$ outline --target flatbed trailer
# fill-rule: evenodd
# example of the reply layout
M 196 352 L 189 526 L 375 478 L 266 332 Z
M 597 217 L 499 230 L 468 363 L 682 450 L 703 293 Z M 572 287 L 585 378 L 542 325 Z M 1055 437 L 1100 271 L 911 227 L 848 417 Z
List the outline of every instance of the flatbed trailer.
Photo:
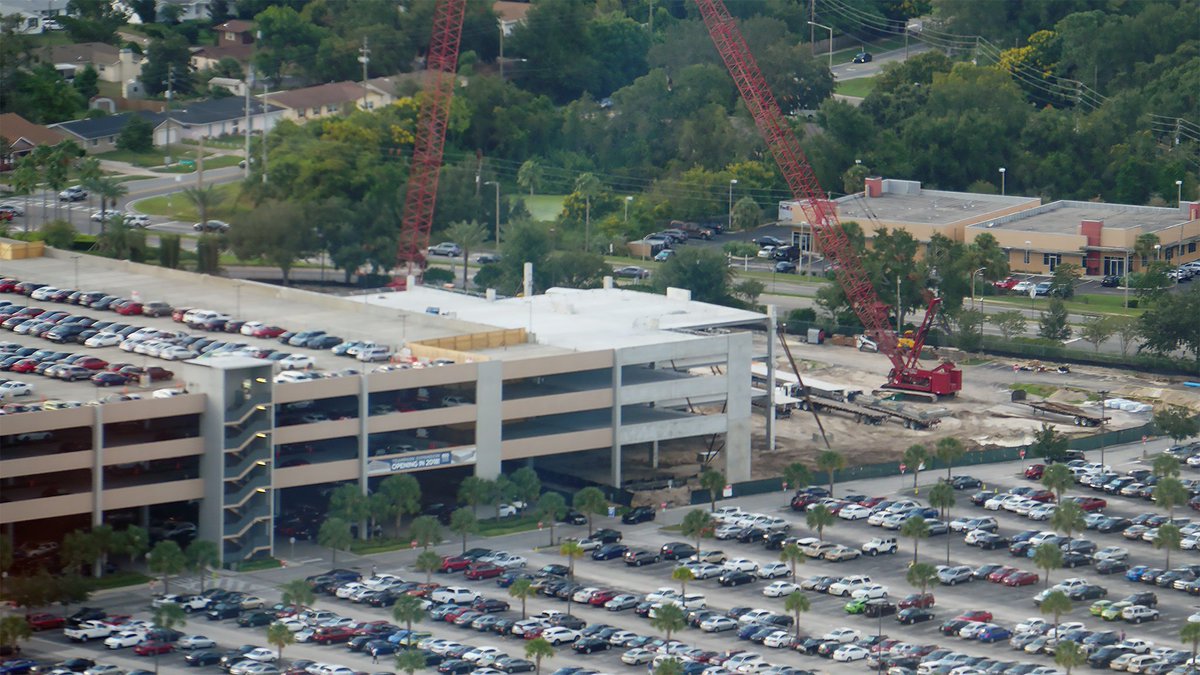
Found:
M 854 416 L 856 422 L 874 425 L 881 425 L 887 418 L 887 414 L 858 405 L 817 396 L 813 396 L 806 400 L 801 400 L 798 405 L 803 410 L 809 410 L 814 408 L 818 411 L 832 410 Z
M 1032 408 L 1040 413 L 1051 413 L 1072 418 L 1074 425 L 1078 426 L 1093 427 L 1099 426 L 1108 419 L 1102 413 L 1098 415 L 1073 405 L 1048 401 L 1027 401 L 1018 401 Z
M 930 415 L 916 415 L 900 409 L 878 404 L 862 404 L 865 408 L 882 413 L 888 416 L 896 419 L 903 423 L 906 428 L 922 430 L 931 428 L 939 424 L 942 418 L 938 416 Z

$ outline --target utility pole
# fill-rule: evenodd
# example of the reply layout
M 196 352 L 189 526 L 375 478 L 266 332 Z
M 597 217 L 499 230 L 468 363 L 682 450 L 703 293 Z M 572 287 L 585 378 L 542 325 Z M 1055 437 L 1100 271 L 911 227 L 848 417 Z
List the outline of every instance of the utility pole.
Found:
M 367 110 L 367 96 L 368 92 L 367 88 L 369 56 L 370 52 L 369 45 L 369 37 L 363 36 L 363 45 L 359 51 L 360 55 L 357 60 L 362 64 L 362 82 L 363 92 L 362 109 Z
M 251 88 L 253 80 L 253 66 L 250 66 L 247 76 L 244 81 L 244 160 L 245 164 L 243 172 L 243 177 L 248 177 L 250 172 L 251 152 L 250 145 L 252 120 L 250 110 L 251 92 Z
M 168 64 L 168 76 L 165 84 L 167 85 L 166 106 L 167 110 L 166 157 L 166 164 L 171 165 L 171 106 L 173 98 L 173 64 Z
M 1105 462 L 1105 432 L 1104 430 L 1106 418 L 1106 403 L 1109 392 L 1105 390 L 1101 390 L 1099 393 L 1101 397 L 1101 412 L 1100 426 L 1101 432 L 1099 435 L 1101 440 L 1100 444 L 1101 458 L 1101 465 L 1104 466 Z
M 504 79 L 504 49 L 505 27 L 504 23 L 500 21 L 499 36 L 499 54 L 497 62 L 499 69 L 499 75 L 502 82 Z
M 268 182 L 267 165 L 268 154 L 267 133 L 266 124 L 264 118 L 261 148 L 261 159 L 262 165 L 261 170 L 262 178 L 262 182 L 265 186 Z M 267 109 L 269 105 L 269 93 L 266 80 L 264 78 L 263 89 L 263 110 Z
M 205 136 L 201 133 L 199 140 L 199 144 L 197 154 L 196 166 L 197 182 L 197 190 L 199 191 L 203 189 L 203 178 L 204 148 Z

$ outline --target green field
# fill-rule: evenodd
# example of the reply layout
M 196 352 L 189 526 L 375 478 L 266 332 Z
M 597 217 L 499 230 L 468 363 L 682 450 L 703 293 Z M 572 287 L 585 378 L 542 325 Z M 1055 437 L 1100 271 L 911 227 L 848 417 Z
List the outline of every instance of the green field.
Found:
M 534 219 L 540 221 L 555 221 L 562 211 L 565 195 L 536 195 L 522 195 L 521 197 L 525 202 L 527 208 Z
M 876 79 L 872 77 L 867 77 L 840 81 L 835 85 L 835 93 L 841 95 L 863 98 L 872 92 L 876 83 Z
M 1143 310 L 1135 308 L 1125 309 L 1124 304 L 1124 297 L 1120 294 L 1080 294 L 1065 302 L 1068 311 L 1074 314 L 1114 314 L 1132 316 L 1139 316 Z M 1031 300 L 1026 296 L 988 296 L 985 300 L 986 304 L 1000 303 L 1026 309 L 1031 308 Z M 1034 309 L 1046 310 L 1048 300 L 1042 296 L 1033 300 L 1032 305 Z M 993 306 L 986 311 L 994 312 L 1002 309 Z
M 168 153 L 175 162 L 184 159 L 195 160 L 197 147 L 180 144 L 167 147 L 156 147 L 145 153 L 140 153 L 123 150 L 116 150 L 96 155 L 98 159 L 125 162 L 141 168 L 161 167 Z M 206 152 L 206 157 L 210 154 Z
M 163 216 L 176 220 L 187 222 L 195 222 L 200 218 L 194 206 L 180 193 L 147 198 L 134 202 L 133 207 L 136 211 L 148 215 Z M 240 183 L 230 183 L 214 186 L 214 190 L 220 197 L 219 204 L 209 211 L 209 218 L 227 220 L 234 214 L 249 209 L 249 200 L 240 200 Z

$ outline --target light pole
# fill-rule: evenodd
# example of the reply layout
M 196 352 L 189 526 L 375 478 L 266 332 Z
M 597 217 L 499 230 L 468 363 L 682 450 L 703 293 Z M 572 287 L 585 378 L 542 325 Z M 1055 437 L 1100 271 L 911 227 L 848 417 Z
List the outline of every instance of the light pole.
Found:
M 1030 255 L 1031 241 L 1026 239 L 1025 244 L 1026 251 L 1025 254 L 1025 263 L 1027 267 L 1027 274 L 1028 272 L 1028 267 L 1030 263 Z M 1029 291 L 1031 312 L 1033 310 L 1034 304 L 1034 298 L 1036 294 L 1035 288 L 1031 287 Z
M 977 275 L 983 272 L 988 268 L 982 267 L 973 272 L 971 276 L 971 287 L 972 309 L 976 309 L 975 279 Z
M 80 254 L 71 256 L 74 266 L 74 286 L 77 290 L 79 287 L 79 264 Z
M 629 205 L 633 198 L 632 196 L 626 196 L 624 199 L 624 222 L 627 223 L 628 221 L 628 215 Z
M 1155 257 L 1155 262 L 1159 262 L 1159 253 L 1161 248 L 1161 244 L 1156 244 L 1154 245 Z
M 829 33 L 829 40 L 828 51 L 829 67 L 832 71 L 832 65 L 833 30 L 832 28 L 815 22 L 809 21 L 808 23 L 813 26 L 827 30 Z
M 1103 467 L 1105 463 L 1105 434 L 1104 429 L 1106 418 L 1106 400 L 1109 392 L 1105 390 L 1101 390 L 1099 393 L 1101 397 L 1101 412 L 1100 427 L 1101 431 L 1099 435 L 1100 436 L 1101 466 Z
M 1176 180 L 1175 184 L 1177 188 L 1177 206 L 1181 206 L 1182 188 L 1183 180 Z
M 1130 272 L 1131 262 L 1131 250 L 1126 250 L 1126 259 L 1123 271 L 1122 280 L 1122 284 L 1124 288 L 1124 308 L 1128 309 L 1128 294 L 1131 270 Z
M 733 187 L 738 183 L 738 179 L 730 179 L 728 195 L 728 229 L 732 231 L 732 199 Z
M 1002 196 L 1006 196 L 1006 167 L 999 167 L 1000 178 L 1001 177 Z
M 495 188 L 495 237 L 496 245 L 500 246 L 500 217 L 499 204 L 500 184 L 496 181 L 486 181 L 484 185 L 493 185 Z

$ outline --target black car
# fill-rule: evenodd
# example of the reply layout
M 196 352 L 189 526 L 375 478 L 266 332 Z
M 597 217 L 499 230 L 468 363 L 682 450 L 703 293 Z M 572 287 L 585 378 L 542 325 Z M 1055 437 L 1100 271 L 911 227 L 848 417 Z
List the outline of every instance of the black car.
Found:
M 495 598 L 481 598 L 472 604 L 472 609 L 479 612 L 486 613 L 490 613 L 508 611 L 510 607 L 509 603 Z
M 627 513 L 622 517 L 622 523 L 631 525 L 655 520 L 656 516 L 656 512 L 653 508 L 646 506 L 641 506 L 633 509 Z
M 996 496 L 997 492 L 990 490 L 983 490 L 985 491 L 980 491 L 973 494 L 970 499 L 971 503 L 976 506 L 982 506 L 989 500 Z
M 622 534 L 618 531 L 606 528 L 600 528 L 602 529 L 595 530 L 590 537 L 593 540 L 599 541 L 604 544 L 609 544 L 618 542 L 622 540 Z
M 900 611 L 896 616 L 896 619 L 899 623 L 909 625 L 929 621 L 935 618 L 933 612 L 926 608 L 911 607 Z
M 780 239 L 770 236 L 763 236 L 751 240 L 762 248 L 768 246 L 776 248 L 787 246 L 787 243 Z
M 690 544 L 683 542 L 669 542 L 661 547 L 660 552 L 662 559 L 667 560 L 677 560 L 689 558 L 697 553 L 696 549 Z
M 765 529 L 753 526 L 750 526 L 742 529 L 737 535 L 736 539 L 741 543 L 751 543 L 762 540 L 762 538 L 768 533 Z
M 961 476 L 953 476 L 950 481 L 951 486 L 956 490 L 975 489 L 982 487 L 982 483 L 979 479 L 969 476 L 963 475 Z
M 582 525 L 587 524 L 587 517 L 579 511 L 573 510 L 569 510 L 560 518 L 560 522 L 562 522 L 574 525 Z
M 1078 552 L 1067 552 L 1062 557 L 1062 566 L 1066 568 L 1074 568 L 1080 566 L 1086 566 L 1091 564 L 1092 560 L 1090 556 L 1086 554 Z
M 1148 591 L 1131 594 L 1121 600 L 1136 605 L 1143 605 L 1147 607 L 1157 607 L 1158 602 L 1157 595 L 1153 592 Z
M 1106 287 L 1115 288 L 1120 286 L 1122 279 L 1122 277 L 1115 275 L 1105 275 L 1101 282 L 1102 287 Z
M 765 549 L 770 550 L 781 550 L 785 542 L 788 538 L 788 533 L 780 531 L 771 531 L 762 536 L 762 541 Z
M 612 646 L 606 640 L 596 637 L 588 637 L 577 640 L 572 646 L 574 650 L 578 653 L 590 654 L 599 651 L 608 651 Z
M 876 599 L 866 603 L 864 614 L 869 617 L 880 617 L 895 614 L 897 611 L 897 605 L 885 599 Z
M 852 59 L 853 63 L 868 63 L 873 60 L 873 56 L 869 52 L 865 51 L 861 51 L 855 55 Z
M 1096 572 L 1099 574 L 1111 574 L 1124 573 L 1130 569 L 1129 561 L 1123 560 L 1105 559 L 1096 564 Z
M 572 630 L 581 630 L 585 628 L 587 624 L 583 619 L 569 614 L 558 614 L 551 619 L 550 623 L 555 626 L 565 628 Z
M 1018 541 L 1011 544 L 1008 549 L 1011 556 L 1018 557 L 1026 557 L 1028 551 L 1032 548 L 1032 544 L 1028 541 Z
M 611 543 L 604 545 L 592 552 L 591 559 L 598 560 L 609 560 L 619 558 L 629 551 L 629 547 L 622 544 Z
M 188 667 L 198 667 L 218 664 L 221 659 L 221 654 L 215 651 L 209 650 L 193 651 L 183 658 Z
M 464 675 L 474 670 L 476 666 L 470 662 L 460 659 L 451 659 L 441 663 L 437 668 L 437 672 L 455 675 Z
M 238 618 L 237 625 L 244 627 L 253 627 L 271 625 L 276 619 L 274 614 L 268 612 L 256 611 Z
M 1112 661 L 1123 655 L 1130 653 L 1132 650 L 1128 648 L 1115 645 L 1110 645 L 1099 648 L 1088 657 L 1088 665 L 1094 668 L 1108 668 Z
M 1103 533 L 1117 533 L 1122 532 L 1133 525 L 1131 519 L 1110 516 L 1099 523 L 1096 528 L 1097 531 Z
M 538 570 L 535 574 L 536 577 L 546 577 L 550 576 L 557 577 L 564 577 L 568 576 L 570 570 L 566 565 L 556 564 L 549 564 Z
M 1107 597 L 1108 593 L 1107 589 L 1101 586 L 1092 584 L 1089 584 L 1072 589 L 1068 594 L 1071 600 L 1078 601 L 1097 600 Z
M 718 577 L 719 584 L 723 586 L 735 586 L 752 583 L 756 578 L 747 572 L 739 571 L 727 571 Z
M 982 549 L 988 550 L 992 550 L 1008 546 L 1010 542 L 1007 538 L 993 533 L 988 533 L 978 537 L 975 545 Z
M 240 604 L 221 602 L 211 607 L 206 613 L 209 620 L 218 620 L 239 617 L 242 611 Z

